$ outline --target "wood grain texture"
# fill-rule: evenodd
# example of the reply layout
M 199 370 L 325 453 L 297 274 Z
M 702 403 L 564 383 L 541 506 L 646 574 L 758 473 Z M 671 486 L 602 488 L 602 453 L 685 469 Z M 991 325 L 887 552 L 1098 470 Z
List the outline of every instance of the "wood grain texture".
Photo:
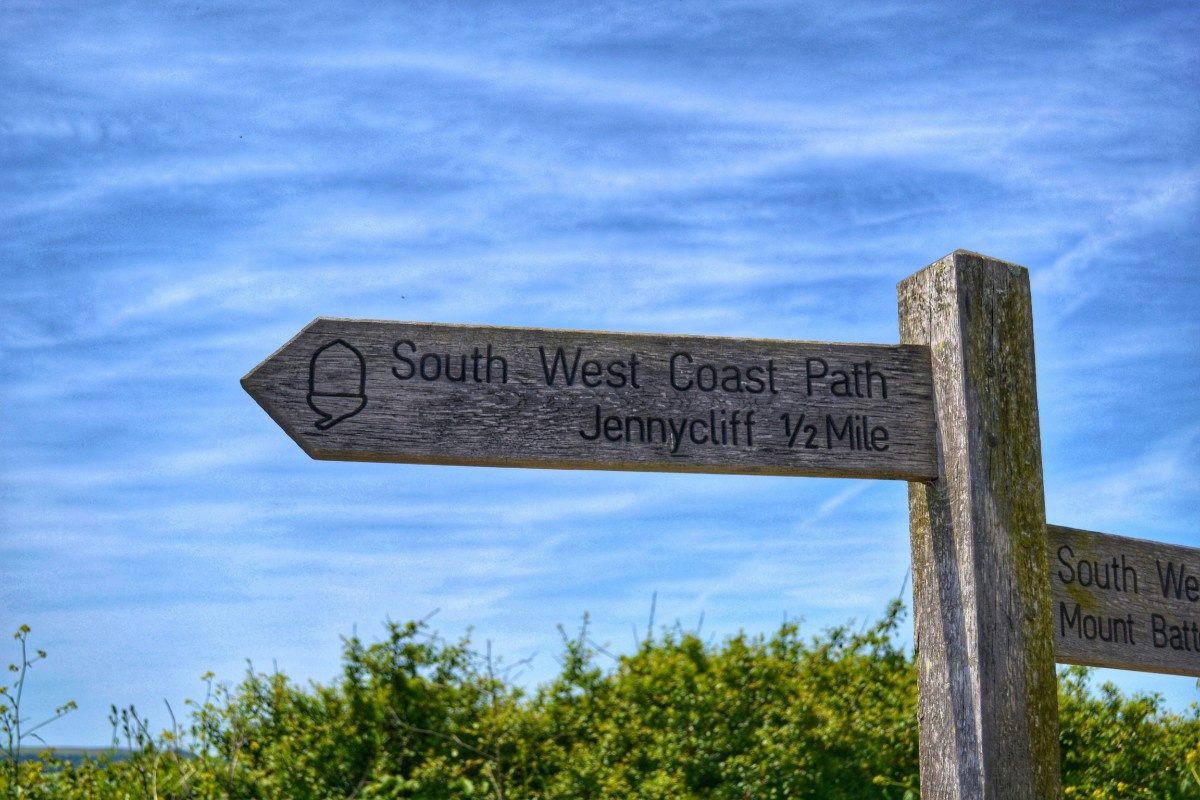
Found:
M 313 458 L 459 465 L 925 479 L 936 476 L 929 350 L 920 346 L 843 344 L 348 320 L 320 318 L 247 375 L 241 384 Z
M 1051 525 L 1047 527 L 1056 659 L 1061 663 L 1107 667 L 1200 677 L 1200 549 Z
M 1057 701 L 1051 622 L 1030 290 L 1026 269 L 960 250 L 903 281 L 898 288 L 902 341 L 931 347 L 940 472 L 936 481 L 909 484 L 915 622 L 919 677 L 921 791 L 923 799 L 958 798 L 1030 799 L 1059 797 Z

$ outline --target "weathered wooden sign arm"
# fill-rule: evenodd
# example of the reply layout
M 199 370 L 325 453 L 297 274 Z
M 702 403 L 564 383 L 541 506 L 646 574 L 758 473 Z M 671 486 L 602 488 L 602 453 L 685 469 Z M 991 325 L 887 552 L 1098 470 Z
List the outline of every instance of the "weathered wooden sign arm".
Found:
M 924 347 L 591 332 L 318 318 L 242 380 L 243 386 L 312 458 L 490 466 L 921 479 L 936 476 L 929 355 Z
M 900 283 L 898 290 L 902 342 L 929 346 L 932 360 L 939 473 L 935 481 L 909 483 L 915 631 L 918 652 L 921 788 L 923 798 L 1051 799 L 1059 796 L 1057 693 L 1046 558 L 1044 502 L 1036 392 L 1030 288 L 1026 269 L 959 250 Z
M 1200 549 L 1051 525 L 1047 529 L 1051 588 L 1053 600 L 1052 619 L 1057 662 L 1138 670 L 1200 677 Z

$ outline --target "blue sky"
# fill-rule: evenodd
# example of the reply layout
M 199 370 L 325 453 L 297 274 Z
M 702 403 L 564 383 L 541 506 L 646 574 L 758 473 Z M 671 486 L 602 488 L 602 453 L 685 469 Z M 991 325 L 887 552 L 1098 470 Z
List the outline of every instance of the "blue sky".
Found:
M 31 716 L 73 698 L 81 709 L 44 731 L 54 744 L 105 744 L 108 706 L 133 703 L 157 725 L 203 691 L 201 673 L 236 682 L 249 661 L 306 682 L 337 675 L 340 635 L 375 636 L 384 621 L 427 617 L 451 637 L 467 631 L 510 663 L 532 657 L 522 679 L 534 683 L 556 671 L 560 623 L 573 632 L 587 612 L 593 639 L 619 653 L 644 634 L 656 593 L 656 625 L 677 623 L 708 636 L 773 631 L 785 617 L 803 616 L 806 631 L 876 618 L 901 588 L 909 561 L 905 488 L 901 482 L 488 469 L 312 462 L 239 387 L 240 377 L 317 316 L 881 343 L 898 342 L 895 283 L 960 247 L 1026 265 L 1032 274 L 1048 519 L 1054 523 L 1200 547 L 1200 12 L 1194 3 L 663 2 L 547 3 L 43 2 L 0 0 L 0 630 L 27 623 L 50 657 L 31 674 Z M 1200 697 L 1191 679 L 1106 672 L 1128 690 L 1162 691 L 1179 710 Z

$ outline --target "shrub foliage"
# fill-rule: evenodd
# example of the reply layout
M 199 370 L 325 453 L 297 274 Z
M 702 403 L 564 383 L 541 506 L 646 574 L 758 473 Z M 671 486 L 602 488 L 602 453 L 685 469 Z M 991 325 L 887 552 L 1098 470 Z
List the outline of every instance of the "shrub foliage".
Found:
M 667 630 L 614 662 L 588 639 L 586 619 L 578 636 L 563 635 L 560 673 L 528 694 L 467 640 L 446 641 L 422 623 L 387 623 L 384 637 L 368 645 L 356 637 L 343 640 L 343 671 L 330 685 L 298 685 L 282 674 L 249 670 L 237 685 L 218 684 L 206 674 L 206 699 L 191 703 L 187 722 L 153 736 L 135 709 L 113 710 L 114 754 L 67 763 L 48 754 L 28 761 L 6 759 L 0 780 L 5 796 L 33 798 L 374 798 L 522 800 L 536 798 L 761 800 L 791 798 L 912 800 L 918 796 L 915 664 L 894 641 L 902 609 L 896 603 L 875 625 L 858 634 L 841 627 L 807 640 L 791 622 L 769 637 L 735 636 L 715 645 L 681 629 Z M 1070 668 L 1059 677 L 1064 795 L 1083 798 L 1200 798 L 1200 708 L 1182 716 L 1166 712 L 1155 696 L 1124 697 L 1113 685 L 1092 689 L 1086 669 Z

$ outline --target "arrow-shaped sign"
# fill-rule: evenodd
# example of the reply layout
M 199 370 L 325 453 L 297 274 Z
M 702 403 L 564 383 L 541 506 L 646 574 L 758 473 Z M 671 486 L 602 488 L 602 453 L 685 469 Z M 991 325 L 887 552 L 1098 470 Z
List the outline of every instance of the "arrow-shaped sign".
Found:
M 937 475 L 929 353 L 923 346 L 871 345 L 470 326 L 319 318 L 241 380 L 244 387 L 310 456 L 320 459 L 496 466 L 860 477 L 925 480 Z
M 1052 594 L 1056 661 L 1067 663 L 1138 670 L 1200 677 L 1200 549 L 1057 526 L 1046 526 Z

